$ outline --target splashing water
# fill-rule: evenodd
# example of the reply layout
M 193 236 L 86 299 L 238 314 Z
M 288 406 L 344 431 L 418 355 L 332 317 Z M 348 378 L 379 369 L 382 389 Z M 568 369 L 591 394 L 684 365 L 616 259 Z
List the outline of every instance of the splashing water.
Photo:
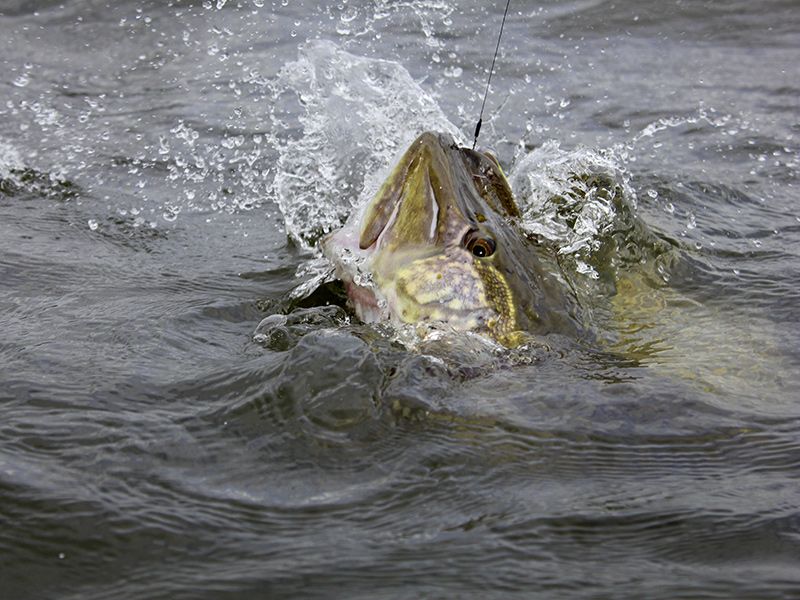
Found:
M 362 205 L 374 195 L 392 162 L 420 132 L 429 129 L 448 132 L 463 143 L 464 138 L 439 107 L 401 65 L 393 62 L 360 57 L 347 53 L 331 42 L 313 42 L 301 48 L 298 59 L 283 66 L 274 84 L 274 101 L 297 101 L 306 109 L 299 117 L 299 123 L 284 123 L 276 115 L 271 142 L 279 153 L 272 191 L 283 215 L 288 235 L 305 247 L 311 247 L 321 235 L 341 225 L 354 207 Z
M 630 176 L 610 151 L 579 148 L 570 151 L 562 150 L 557 141 L 550 141 L 519 158 L 509 173 L 509 179 L 518 200 L 522 214 L 521 225 L 527 233 L 543 237 L 556 245 L 559 254 L 574 256 L 577 271 L 593 278 L 598 276 L 596 270 L 588 264 L 592 254 L 600 248 L 604 234 L 609 233 L 621 215 L 617 203 L 626 201 L 626 205 L 635 208 L 636 194 L 629 184 Z

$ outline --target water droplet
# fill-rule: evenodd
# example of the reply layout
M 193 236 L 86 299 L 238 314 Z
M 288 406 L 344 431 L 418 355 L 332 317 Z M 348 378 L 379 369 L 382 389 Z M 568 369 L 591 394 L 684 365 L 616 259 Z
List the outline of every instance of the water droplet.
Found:
M 99 225 L 97 221 L 93 219 L 89 219 L 88 221 L 88 225 L 90 230 L 95 231 L 98 229 Z
M 176 220 L 178 215 L 180 212 L 180 208 L 171 205 L 167 205 L 162 215 L 165 221 L 172 222 Z
M 225 5 L 227 1 L 228 0 L 217 0 L 216 5 L 216 7 L 218 10 L 223 8 Z
M 30 82 L 30 78 L 24 74 L 19 76 L 12 81 L 13 85 L 17 87 L 26 87 Z
M 646 193 L 650 198 L 655 199 L 658 197 L 658 192 L 654 189 L 648 189 Z
M 164 155 L 169 154 L 170 150 L 169 144 L 167 140 L 164 136 L 159 136 L 159 148 L 158 150 L 159 154 Z
M 463 71 L 462 67 L 454 66 L 453 67 L 449 67 L 444 70 L 444 76 L 451 78 L 458 78 L 462 76 Z
M 358 15 L 358 11 L 355 7 L 351 7 L 344 11 L 340 16 L 340 20 L 345 23 L 348 23 L 354 20 Z

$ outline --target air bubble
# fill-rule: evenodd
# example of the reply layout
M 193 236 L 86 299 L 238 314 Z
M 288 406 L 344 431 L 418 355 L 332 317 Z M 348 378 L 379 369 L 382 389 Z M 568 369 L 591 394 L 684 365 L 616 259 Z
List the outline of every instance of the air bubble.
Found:
M 167 205 L 164 212 L 163 211 L 162 217 L 165 221 L 172 222 L 176 220 L 178 215 L 180 212 L 180 208 L 171 205 Z

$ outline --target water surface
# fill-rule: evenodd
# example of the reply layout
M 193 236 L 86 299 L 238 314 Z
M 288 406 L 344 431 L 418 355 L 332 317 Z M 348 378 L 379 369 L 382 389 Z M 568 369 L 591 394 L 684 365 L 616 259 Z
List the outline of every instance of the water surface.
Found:
M 395 157 L 423 128 L 449 131 L 465 142 L 473 129 L 503 7 L 470 0 L 319 3 L 259 0 L 144 2 L 6 0 L 0 7 L 0 460 L 0 570 L 5 598 L 220 598 L 291 597 L 791 598 L 800 593 L 800 405 L 798 142 L 800 119 L 797 59 L 800 13 L 795 2 L 601 1 L 513 3 L 480 141 L 496 149 L 526 213 L 526 226 L 561 248 L 566 278 L 593 303 L 595 347 L 556 337 L 505 353 L 472 338 L 459 347 L 413 344 L 392 328 L 360 324 L 327 296 L 293 304 L 290 292 L 316 272 L 312 242 L 368 198 Z M 625 206 L 650 237 L 619 237 L 619 215 L 601 201 L 574 206 L 582 230 L 566 226 L 548 200 L 569 190 L 571 173 L 598 173 L 624 191 Z M 628 249 L 611 270 L 603 271 L 602 244 L 614 236 L 655 245 Z

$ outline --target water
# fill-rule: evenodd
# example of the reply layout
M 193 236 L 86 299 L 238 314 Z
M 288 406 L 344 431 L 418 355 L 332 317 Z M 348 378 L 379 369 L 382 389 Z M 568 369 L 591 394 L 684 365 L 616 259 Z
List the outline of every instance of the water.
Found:
M 798 141 L 798 9 L 796 3 L 579 1 L 512 4 L 480 142 L 495 148 L 526 211 L 526 227 L 558 245 L 572 281 L 582 293 L 621 291 L 595 310 L 597 345 L 591 349 L 557 338 L 506 353 L 468 335 L 457 348 L 434 340 L 419 347 L 389 327 L 361 325 L 324 295 L 292 301 L 292 290 L 322 271 L 310 246 L 368 198 L 393 159 L 421 129 L 447 130 L 465 141 L 474 127 L 503 6 L 433 0 L 319 3 L 260 0 L 141 2 L 4 0 L 0 7 L 0 329 L 0 573 L 4 598 L 507 597 L 578 598 L 788 598 L 800 594 L 800 427 Z M 548 202 L 575 172 L 597 172 L 625 190 L 626 205 L 668 254 L 628 247 L 610 274 L 598 267 L 604 239 L 620 239 L 618 213 L 599 197 L 572 207 L 574 220 L 563 220 Z

